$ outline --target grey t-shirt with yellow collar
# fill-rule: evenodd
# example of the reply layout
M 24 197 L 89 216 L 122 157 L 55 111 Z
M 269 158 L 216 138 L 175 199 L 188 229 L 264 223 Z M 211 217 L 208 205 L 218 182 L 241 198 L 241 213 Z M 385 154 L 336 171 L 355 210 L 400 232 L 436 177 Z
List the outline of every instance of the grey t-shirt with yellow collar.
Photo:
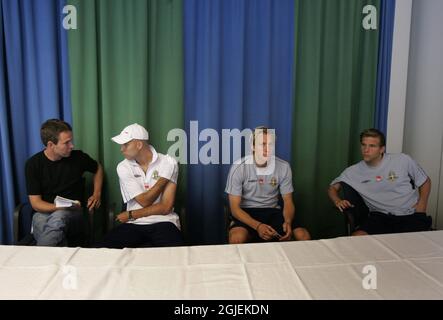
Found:
M 385 154 L 380 164 L 375 167 L 368 166 L 363 160 L 349 167 L 342 172 L 341 175 L 332 181 L 331 185 L 340 182 L 345 182 L 357 191 L 361 195 L 369 210 L 388 214 L 388 213 L 399 216 L 413 214 L 415 211 L 414 206 L 418 200 L 418 188 L 427 180 L 427 176 L 423 169 L 409 156 L 400 152 L 399 154 Z M 416 190 L 411 186 L 411 178 L 415 182 Z
M 267 170 L 256 166 L 252 159 L 252 154 L 238 160 L 231 166 L 226 185 L 225 192 L 232 195 L 242 196 L 240 207 L 247 208 L 278 208 L 279 193 L 283 195 L 293 192 L 292 179 L 292 172 L 289 163 L 275 156 L 275 166 L 272 173 L 268 174 Z

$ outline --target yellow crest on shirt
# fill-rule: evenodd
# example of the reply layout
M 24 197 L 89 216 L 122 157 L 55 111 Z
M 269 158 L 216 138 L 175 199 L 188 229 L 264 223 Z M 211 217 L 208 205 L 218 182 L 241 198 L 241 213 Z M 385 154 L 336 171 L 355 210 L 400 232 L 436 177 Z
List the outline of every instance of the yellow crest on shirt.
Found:
M 159 174 L 157 170 L 155 170 L 152 175 L 152 177 L 154 180 L 158 180 L 159 178 Z
M 388 175 L 388 180 L 392 182 L 398 178 L 398 176 L 396 176 L 395 172 L 391 171 L 390 171 Z
M 270 184 L 274 187 L 277 185 L 277 181 L 275 177 L 272 177 Z

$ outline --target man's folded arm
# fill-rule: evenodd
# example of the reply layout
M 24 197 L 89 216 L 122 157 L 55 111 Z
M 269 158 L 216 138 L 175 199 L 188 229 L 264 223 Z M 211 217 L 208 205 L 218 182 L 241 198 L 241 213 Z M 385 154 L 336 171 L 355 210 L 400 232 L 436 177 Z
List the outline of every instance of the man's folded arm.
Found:
M 151 189 L 138 195 L 134 198 L 140 205 L 144 208 L 151 206 L 160 195 L 165 189 L 169 181 L 168 179 L 162 177 L 161 176 Z
M 136 219 L 143 217 L 154 215 L 166 215 L 172 212 L 175 200 L 176 189 L 177 185 L 173 182 L 169 182 L 166 186 L 161 198 L 160 202 L 141 209 L 135 210 L 132 213 L 133 217 Z
M 45 213 L 51 213 L 57 210 L 55 204 L 44 201 L 41 197 L 41 195 L 29 195 L 29 200 L 32 207 L 36 212 Z

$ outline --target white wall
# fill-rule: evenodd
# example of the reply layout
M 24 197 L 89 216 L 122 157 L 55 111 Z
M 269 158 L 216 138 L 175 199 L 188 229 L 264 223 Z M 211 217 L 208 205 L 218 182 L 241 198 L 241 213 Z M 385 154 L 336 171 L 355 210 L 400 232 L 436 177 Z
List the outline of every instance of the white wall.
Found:
M 434 226 L 443 230 L 443 179 L 442 169 L 443 161 L 443 80 L 443 24 L 442 20 L 443 6 L 443 0 L 413 0 L 412 9 L 411 31 L 407 85 L 403 148 L 403 152 L 411 155 L 425 170 L 432 180 L 432 189 L 427 212 L 434 218 Z M 401 3 L 404 0 L 396 0 Z
M 411 20 L 412 0 L 396 0 L 392 50 L 391 73 L 390 86 L 389 103 L 387 125 L 387 152 L 394 153 L 401 153 L 403 149 L 404 123 L 406 103 L 407 80 L 408 70 L 408 65 L 410 42 L 410 30 Z

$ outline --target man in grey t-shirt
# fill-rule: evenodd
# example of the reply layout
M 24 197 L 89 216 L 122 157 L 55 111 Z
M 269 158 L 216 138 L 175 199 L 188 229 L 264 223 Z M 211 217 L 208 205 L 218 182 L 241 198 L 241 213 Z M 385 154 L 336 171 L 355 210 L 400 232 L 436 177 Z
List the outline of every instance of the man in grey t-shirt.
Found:
M 298 226 L 294 219 L 295 208 L 292 198 L 293 189 L 291 168 L 288 163 L 274 156 L 272 151 L 275 139 L 275 135 L 268 128 L 259 127 L 254 130 L 252 142 L 253 154 L 236 161 L 232 166 L 229 173 L 225 191 L 229 196 L 229 203 L 233 219 L 229 233 L 229 243 L 242 243 L 254 241 L 289 240 L 293 237 L 297 240 L 309 240 L 310 236 L 307 230 Z M 283 209 L 279 204 L 280 193 L 283 199 Z
M 412 158 L 405 154 L 385 154 L 385 138 L 382 132 L 376 129 L 367 129 L 361 133 L 360 138 L 363 160 L 356 164 L 345 169 L 340 176 L 332 181 L 328 190 L 329 197 L 340 211 L 353 207 L 352 203 L 345 199 L 341 199 L 338 195 L 342 182 L 346 183 L 359 193 L 369 210 L 368 218 L 358 228 L 354 235 L 423 231 L 430 230 L 432 219 L 426 216 L 426 208 L 431 186 L 431 181 L 424 171 Z

